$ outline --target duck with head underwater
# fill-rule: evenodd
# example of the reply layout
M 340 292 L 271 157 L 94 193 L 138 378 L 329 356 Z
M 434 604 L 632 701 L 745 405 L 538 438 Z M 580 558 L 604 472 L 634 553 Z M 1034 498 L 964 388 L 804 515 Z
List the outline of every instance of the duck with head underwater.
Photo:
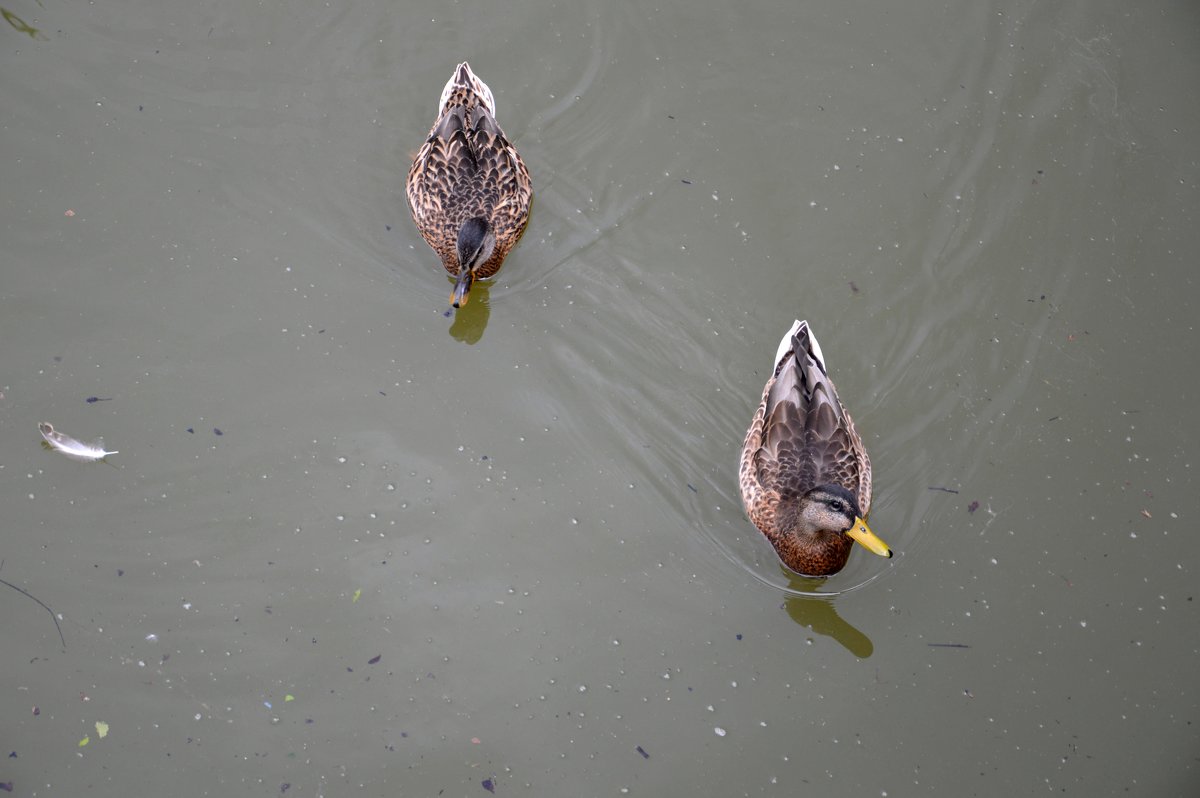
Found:
M 891 549 L 869 529 L 865 521 L 871 507 L 871 467 L 867 452 L 827 373 L 821 350 L 806 321 L 796 321 L 779 344 L 773 371 L 745 439 L 739 469 L 741 495 L 748 516 L 773 545 L 785 566 L 805 576 L 832 576 L 845 566 L 855 541 L 879 556 L 892 557 Z
M 466 61 L 458 65 L 442 92 L 438 117 L 407 176 L 406 192 L 413 219 L 424 240 L 438 253 L 447 272 L 456 280 L 449 302 L 456 308 L 466 305 L 473 280 L 494 276 L 528 223 L 532 194 L 530 176 L 520 156 L 495 120 L 495 100 L 489 87 L 475 75 Z

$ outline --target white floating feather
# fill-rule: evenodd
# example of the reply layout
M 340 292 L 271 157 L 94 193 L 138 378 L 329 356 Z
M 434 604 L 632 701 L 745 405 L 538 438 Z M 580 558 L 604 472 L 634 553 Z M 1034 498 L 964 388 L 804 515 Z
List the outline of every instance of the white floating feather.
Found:
M 118 451 L 105 451 L 102 439 L 98 439 L 93 443 L 85 443 L 56 430 L 50 423 L 42 422 L 38 425 L 42 436 L 49 447 L 60 452 L 71 459 L 83 462 L 91 462 L 104 459 L 106 456 L 119 453 Z

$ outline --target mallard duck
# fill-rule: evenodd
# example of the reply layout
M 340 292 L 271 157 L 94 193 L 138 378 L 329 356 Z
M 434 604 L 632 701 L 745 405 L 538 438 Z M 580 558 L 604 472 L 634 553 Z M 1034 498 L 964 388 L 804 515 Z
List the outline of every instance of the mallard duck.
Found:
M 459 64 L 441 94 L 438 117 L 407 176 L 406 192 L 413 219 L 421 235 L 440 257 L 446 271 L 456 280 L 450 300 L 455 309 L 466 304 L 473 280 L 493 276 L 521 235 L 528 221 L 532 194 L 531 181 L 526 166 L 495 120 L 495 101 L 490 88 L 473 73 L 467 61 Z
M 779 344 L 772 374 L 764 388 L 761 401 L 746 436 L 740 462 L 740 488 L 747 515 L 771 543 L 786 566 L 803 575 L 822 576 L 838 573 L 847 563 L 854 540 L 876 554 L 891 558 L 891 549 L 869 529 L 865 521 L 871 507 L 871 466 L 867 452 L 827 373 L 821 350 L 806 321 L 796 321 Z

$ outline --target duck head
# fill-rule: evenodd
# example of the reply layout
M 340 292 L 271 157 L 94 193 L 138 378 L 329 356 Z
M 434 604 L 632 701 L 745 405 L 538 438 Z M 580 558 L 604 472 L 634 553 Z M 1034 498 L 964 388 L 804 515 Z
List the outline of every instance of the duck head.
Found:
M 892 553 L 889 547 L 871 531 L 864 519 L 854 494 L 841 485 L 824 484 L 811 489 L 790 506 L 780 503 L 779 525 L 784 534 L 777 547 L 788 566 L 804 575 L 819 576 L 836 573 L 844 566 L 853 543 L 857 542 L 876 555 L 890 558 Z
M 474 217 L 464 222 L 459 232 L 456 247 L 459 264 L 459 270 L 450 300 L 451 304 L 454 308 L 460 308 L 467 303 L 470 289 L 475 277 L 475 270 L 491 258 L 496 242 L 496 236 L 489 221 L 482 217 Z

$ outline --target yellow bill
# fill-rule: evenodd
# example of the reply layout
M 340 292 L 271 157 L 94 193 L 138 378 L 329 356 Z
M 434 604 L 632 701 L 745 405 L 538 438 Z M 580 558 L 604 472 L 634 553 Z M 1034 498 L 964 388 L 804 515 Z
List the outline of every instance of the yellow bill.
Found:
M 872 532 L 866 523 L 862 518 L 855 518 L 854 525 L 845 533 L 850 537 L 873 553 L 888 558 L 892 558 L 892 551 L 886 543 Z

